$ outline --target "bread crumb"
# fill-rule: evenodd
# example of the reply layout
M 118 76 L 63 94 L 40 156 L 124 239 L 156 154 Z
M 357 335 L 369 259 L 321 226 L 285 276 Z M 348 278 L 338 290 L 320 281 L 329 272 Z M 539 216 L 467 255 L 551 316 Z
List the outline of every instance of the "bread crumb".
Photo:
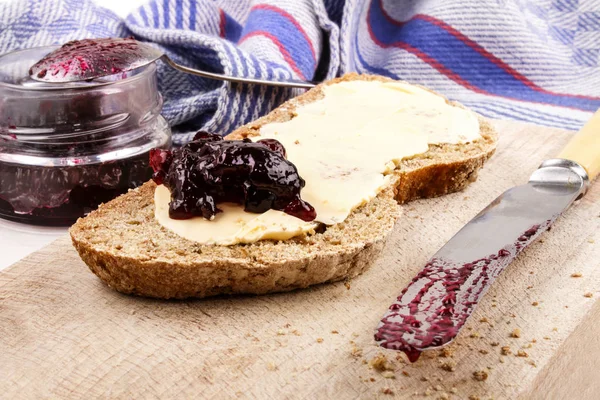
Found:
M 383 353 L 379 353 L 373 358 L 368 362 L 369 366 L 374 369 L 381 372 L 382 371 L 392 371 L 395 369 L 393 364 L 389 362 L 387 358 Z
M 515 338 L 520 338 L 521 336 L 521 332 L 519 328 L 516 328 L 511 332 L 510 337 Z
M 350 353 L 352 357 L 357 358 L 361 357 L 363 355 L 363 351 L 352 342 L 353 344 L 353 346 L 350 352 Z
M 441 386 L 440 385 L 436 385 L 435 388 L 436 391 L 441 391 L 443 390 Z
M 525 288 L 528 289 L 532 289 L 533 287 L 533 285 L 529 285 Z
M 273 362 L 269 362 L 267 365 L 267 369 L 270 371 L 276 371 L 278 368 Z
M 540 304 L 536 301 L 534 301 L 533 303 L 532 301 L 532 306 L 537 306 Z
M 387 370 L 385 371 L 384 371 L 380 374 L 385 378 L 390 379 L 394 379 L 396 378 L 394 373 L 391 371 Z
M 588 243 L 592 243 L 591 244 L 595 243 L 594 239 L 588 239 Z
M 479 351 L 480 353 L 485 355 L 489 353 L 487 350 L 481 349 Z
M 526 349 L 532 348 L 532 343 L 528 343 L 528 344 L 523 347 L 526 348 L 528 348 Z
M 424 376 L 419 379 L 424 382 L 430 381 L 429 380 L 429 378 Z
M 410 375 L 406 370 L 402 370 L 401 374 L 402 372 L 402 376 L 403 375 L 407 377 L 410 377 Z
M 537 367 L 536 363 L 532 360 L 530 360 L 529 363 L 530 365 L 537 368 Z
M 555 326 L 552 330 L 553 332 L 557 332 L 558 330 L 557 326 L 556 328 Z
M 300 141 L 299 140 L 295 140 L 294 143 L 296 144 L 300 144 Z
M 282 336 L 286 334 L 284 330 L 283 329 L 279 329 L 277 332 L 278 337 L 279 336 Z
M 546 340 L 550 340 L 552 339 L 548 336 L 544 336 L 543 339 Z
M 537 341 L 534 337 L 531 341 L 531 343 L 537 343 Z
M 372 377 L 368 380 L 371 382 L 375 382 L 376 381 L 374 377 L 373 379 Z
M 473 378 L 478 381 L 483 381 L 487 380 L 488 376 L 488 374 L 487 372 L 483 370 L 481 370 L 473 372 Z
M 388 387 L 384 388 L 383 387 L 382 392 L 383 394 L 392 395 L 394 395 L 395 394 L 393 390 Z
M 479 338 L 480 336 L 481 335 L 477 332 L 474 332 L 470 334 L 470 337 L 473 338 Z
M 592 298 L 593 296 L 594 295 L 590 292 L 586 292 L 584 295 L 584 297 L 588 298 Z
M 507 355 L 511 354 L 511 350 L 509 346 L 502 346 L 501 349 L 501 354 L 503 355 Z
M 452 387 L 450 390 L 450 391 L 452 394 L 456 394 L 458 391 L 456 387 Z
M 578 272 L 574 272 L 576 273 L 572 273 L 571 276 L 571 277 L 575 278 L 579 278 L 582 277 L 582 274 Z
M 499 342 L 491 342 L 491 346 L 494 347 L 495 347 L 499 346 Z
M 340 333 L 336 330 L 333 330 L 332 329 L 331 334 L 338 334 Z
M 295 329 L 295 330 L 292 331 L 293 334 L 297 336 L 301 336 L 302 335 L 299 331 Z
M 323 343 L 324 339 L 322 338 L 317 338 L 316 341 L 318 343 Z
M 349 290 L 351 289 L 351 286 L 349 282 L 347 280 L 346 282 L 345 280 L 344 285 L 348 291 Z
M 449 395 L 446 393 L 441 393 L 439 397 L 438 396 L 438 400 L 449 400 Z
M 478 396 L 474 395 L 470 395 L 469 398 L 469 400 L 480 400 L 480 398 Z
M 502 357 L 500 357 L 499 360 L 500 363 L 505 363 L 504 358 Z
M 486 317 L 482 317 L 479 322 L 485 323 L 489 322 L 487 318 Z
M 432 391 L 429 387 L 424 393 L 425 396 L 430 396 L 432 393 Z
M 451 372 L 455 371 L 456 363 L 456 362 L 452 360 L 449 360 L 442 363 L 441 362 L 440 368 L 446 371 Z
M 519 357 L 528 357 L 528 353 L 523 350 L 520 349 L 518 350 L 516 355 Z
M 448 347 L 445 347 L 440 350 L 439 357 L 452 357 L 454 352 L 454 350 Z

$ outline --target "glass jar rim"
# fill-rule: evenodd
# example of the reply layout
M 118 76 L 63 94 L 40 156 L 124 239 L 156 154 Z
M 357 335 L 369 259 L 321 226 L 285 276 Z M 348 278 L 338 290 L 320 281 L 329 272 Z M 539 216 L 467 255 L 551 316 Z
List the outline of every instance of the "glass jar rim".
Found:
M 156 70 L 156 63 L 151 63 L 145 66 L 139 67 L 131 71 L 135 71 L 137 72 L 125 78 L 112 81 L 94 81 L 87 85 L 78 86 L 74 86 L 67 83 L 48 83 L 48 86 L 44 86 L 28 87 L 12 83 L 9 83 L 0 81 L 0 87 L 9 88 L 15 90 L 20 90 L 32 93 L 40 92 L 74 90 L 80 91 L 89 90 L 107 86 L 117 86 L 121 84 L 127 84 L 135 81 L 139 79 L 143 79 L 146 74 L 153 74 Z M 49 46 L 41 46 L 18 50 L 3 54 L 0 55 L 0 65 L 5 57 L 13 56 L 32 51 L 40 51 L 44 49 L 48 49 L 48 53 L 60 47 L 57 45 L 53 45 Z

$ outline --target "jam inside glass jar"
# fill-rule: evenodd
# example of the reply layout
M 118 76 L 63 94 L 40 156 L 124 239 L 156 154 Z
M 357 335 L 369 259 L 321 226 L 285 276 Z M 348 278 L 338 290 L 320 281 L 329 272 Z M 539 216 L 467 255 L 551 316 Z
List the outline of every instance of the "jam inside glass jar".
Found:
M 153 148 L 169 148 L 171 144 L 171 133 L 167 123 L 160 115 L 163 100 L 157 88 L 156 68 L 153 64 L 137 70 L 87 82 L 63 84 L 39 83 L 28 78 L 28 69 L 38 60 L 56 48 L 49 46 L 15 52 L 0 56 L 0 217 L 23 222 L 47 225 L 68 225 L 104 203 L 152 178 L 152 170 L 149 165 L 149 151 Z

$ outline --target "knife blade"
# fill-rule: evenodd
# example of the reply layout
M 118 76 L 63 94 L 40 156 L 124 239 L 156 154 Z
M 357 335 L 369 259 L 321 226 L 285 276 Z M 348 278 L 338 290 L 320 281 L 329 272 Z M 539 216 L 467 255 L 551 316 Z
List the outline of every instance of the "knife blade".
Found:
M 391 305 L 376 328 L 375 341 L 384 348 L 404 351 L 411 362 L 417 361 L 422 351 L 438 348 L 451 342 L 457 335 L 478 303 L 497 277 L 523 250 L 540 236 L 576 200 L 583 196 L 600 169 L 600 109 L 577 135 L 569 143 L 557 158 L 545 161 L 531 176 L 527 184 L 512 188 L 503 193 L 479 213 L 446 243 L 428 262 Z

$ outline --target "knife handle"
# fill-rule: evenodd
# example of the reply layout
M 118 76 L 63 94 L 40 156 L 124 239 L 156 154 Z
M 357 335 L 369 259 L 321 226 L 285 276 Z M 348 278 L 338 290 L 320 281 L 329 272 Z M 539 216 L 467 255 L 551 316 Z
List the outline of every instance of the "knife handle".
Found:
M 587 171 L 590 182 L 599 174 L 600 170 L 600 110 L 598 110 L 584 126 L 568 143 L 558 156 L 558 158 L 566 159 L 577 162 L 580 165 Z

